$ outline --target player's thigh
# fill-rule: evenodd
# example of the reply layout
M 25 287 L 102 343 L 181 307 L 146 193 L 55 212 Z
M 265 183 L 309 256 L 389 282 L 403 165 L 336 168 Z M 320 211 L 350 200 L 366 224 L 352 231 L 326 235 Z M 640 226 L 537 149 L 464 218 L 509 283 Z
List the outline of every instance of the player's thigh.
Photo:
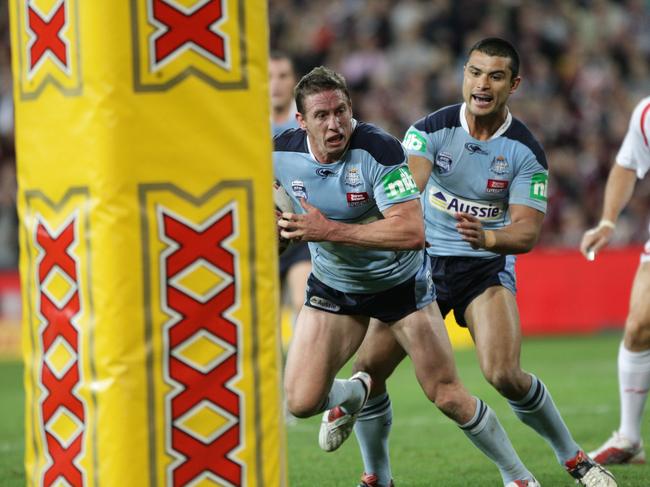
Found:
M 631 291 L 629 312 L 626 323 L 625 338 L 625 344 L 627 348 L 633 351 L 640 351 L 650 349 L 650 261 L 646 261 L 641 264 L 637 270 Z
M 294 309 L 300 309 L 305 298 L 305 291 L 308 278 L 312 268 L 310 261 L 303 261 L 305 260 L 294 263 L 286 273 L 286 283 L 289 288 L 291 303 Z
M 418 380 L 424 387 L 427 383 L 431 386 L 441 382 L 456 382 L 457 376 L 451 345 L 438 305 L 434 302 L 410 314 L 392 325 L 391 329 L 396 339 L 412 360 Z
M 519 369 L 521 345 L 521 331 L 518 310 L 515 297 L 510 290 L 502 286 L 491 286 L 471 301 L 465 312 L 465 318 L 475 343 L 480 365 L 484 373 L 491 370 Z
M 395 337 L 388 324 L 372 318 L 365 337 L 358 351 L 354 366 L 354 371 L 364 371 L 371 375 L 373 382 L 373 393 L 379 393 L 384 391 L 385 387 L 384 383 L 403 359 L 406 355 L 406 353 Z
M 299 387 L 304 388 L 306 384 L 315 390 L 328 388 L 339 370 L 351 357 L 361 344 L 367 328 L 368 318 L 330 313 L 305 306 L 299 314 L 287 359 L 285 374 L 285 384 L 288 389 Z

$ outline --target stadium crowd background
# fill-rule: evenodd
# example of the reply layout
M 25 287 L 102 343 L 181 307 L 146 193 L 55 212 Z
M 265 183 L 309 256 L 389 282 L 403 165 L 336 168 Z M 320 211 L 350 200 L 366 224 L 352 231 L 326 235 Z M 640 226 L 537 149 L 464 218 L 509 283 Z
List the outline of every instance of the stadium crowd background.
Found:
M 269 0 L 270 46 L 294 57 L 299 75 L 322 63 L 343 73 L 350 84 L 356 117 L 380 125 L 400 139 L 410 124 L 435 109 L 461 100 L 460 90 L 464 57 L 468 47 L 481 37 L 500 36 L 513 41 L 522 55 L 522 85 L 510 101 L 513 114 L 527 124 L 546 149 L 551 174 L 549 208 L 540 244 L 576 248 L 583 232 L 599 219 L 605 179 L 621 142 L 634 104 L 650 92 L 650 0 L 398 0 Z M 18 257 L 13 112 L 7 3 L 0 2 L 0 269 L 15 269 Z M 616 245 L 644 242 L 647 237 L 647 223 L 650 216 L 650 178 L 638 184 L 634 197 L 618 222 Z

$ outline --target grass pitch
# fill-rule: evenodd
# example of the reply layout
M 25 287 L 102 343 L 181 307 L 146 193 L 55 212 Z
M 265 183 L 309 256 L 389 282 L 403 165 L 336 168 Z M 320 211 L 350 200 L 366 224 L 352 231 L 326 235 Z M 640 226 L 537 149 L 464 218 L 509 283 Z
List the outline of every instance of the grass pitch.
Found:
M 391 452 L 394 478 L 397 487 L 501 486 L 500 477 L 495 467 L 473 447 L 460 430 L 425 400 L 415 380 L 410 363 L 404 362 L 389 383 L 394 412 L 394 423 L 391 438 Z M 537 374 L 546 384 L 576 440 L 587 450 L 594 448 L 607 438 L 618 425 L 618 389 L 616 375 L 616 360 L 620 333 L 592 337 L 525 339 L 521 361 L 524 368 Z M 300 421 L 288 427 L 288 468 L 291 487 L 354 487 L 363 469 L 355 440 L 351 439 L 336 452 L 324 453 L 317 446 L 319 417 Z M 573 481 L 558 465 L 552 452 L 545 442 L 516 418 L 504 400 L 485 382 L 480 373 L 473 350 L 458 350 L 456 356 L 461 377 L 472 393 L 481 397 L 495 410 L 523 461 L 545 487 L 574 486 Z M 16 487 L 25 485 L 24 467 L 22 368 L 17 362 L 0 362 L 0 487 Z M 650 465 L 611 468 L 621 487 L 650 487 Z M 649 445 L 648 415 L 646 411 L 644 436 Z

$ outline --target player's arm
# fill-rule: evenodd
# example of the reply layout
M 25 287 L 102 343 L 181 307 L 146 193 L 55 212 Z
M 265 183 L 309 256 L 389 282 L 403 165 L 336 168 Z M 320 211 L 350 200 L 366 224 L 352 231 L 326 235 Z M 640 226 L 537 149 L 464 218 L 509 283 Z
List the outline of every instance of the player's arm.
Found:
M 423 192 L 431 175 L 432 169 L 432 163 L 426 157 L 414 155 L 408 155 L 408 162 L 409 168 L 420 192 Z
M 581 252 L 588 258 L 593 259 L 593 255 L 603 247 L 607 245 L 613 236 L 616 222 L 621 212 L 630 200 L 634 189 L 637 177 L 634 170 L 623 167 L 618 164 L 614 164 L 609 174 L 605 189 L 603 212 L 599 224 L 585 233 L 582 239 L 580 247 Z
M 384 218 L 365 224 L 348 224 L 328 219 L 315 207 L 301 199 L 301 204 L 307 213 L 302 214 L 288 213 L 283 213 L 278 225 L 282 228 L 281 234 L 283 238 L 307 241 L 326 241 L 369 248 L 399 250 L 411 250 L 423 248 L 425 243 L 423 217 L 419 199 L 411 200 L 394 204 L 382 212 Z
M 467 213 L 459 212 L 455 215 L 458 222 L 456 226 L 463 239 L 469 243 L 474 249 L 483 249 L 502 254 L 517 254 L 529 252 L 538 241 L 544 217 L 543 212 L 529 206 L 512 204 L 509 209 L 511 220 L 510 224 L 496 230 L 485 230 L 480 220 L 476 217 Z

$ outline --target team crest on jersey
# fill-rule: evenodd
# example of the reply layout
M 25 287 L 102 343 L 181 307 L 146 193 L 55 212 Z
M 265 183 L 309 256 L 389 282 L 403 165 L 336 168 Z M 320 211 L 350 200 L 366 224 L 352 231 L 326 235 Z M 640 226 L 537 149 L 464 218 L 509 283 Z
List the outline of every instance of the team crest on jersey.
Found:
M 493 173 L 497 175 L 502 175 L 508 173 L 509 169 L 509 165 L 505 157 L 500 155 L 494 158 L 491 163 L 489 170 Z
M 297 180 L 291 182 L 291 186 L 292 190 L 293 193 L 296 198 L 302 198 L 306 200 L 308 199 L 307 192 L 306 188 L 303 181 Z
M 190 76 L 196 77 L 218 89 L 245 89 L 247 85 L 247 66 L 244 0 L 131 0 L 133 29 L 134 69 L 135 91 L 166 91 Z
M 344 183 L 348 186 L 353 187 L 357 187 L 362 185 L 362 181 L 360 173 L 357 167 L 353 167 L 348 170 L 346 174 L 344 179 Z
M 453 161 L 452 156 L 449 152 L 440 151 L 436 156 L 435 163 L 436 168 L 437 168 L 439 173 L 445 173 L 450 172 Z
M 78 0 L 24 0 L 19 2 L 14 21 L 18 23 L 14 27 L 19 39 L 18 59 L 19 71 L 18 76 L 21 100 L 36 99 L 48 84 L 67 96 L 79 95 L 81 91 L 81 80 L 78 26 Z

